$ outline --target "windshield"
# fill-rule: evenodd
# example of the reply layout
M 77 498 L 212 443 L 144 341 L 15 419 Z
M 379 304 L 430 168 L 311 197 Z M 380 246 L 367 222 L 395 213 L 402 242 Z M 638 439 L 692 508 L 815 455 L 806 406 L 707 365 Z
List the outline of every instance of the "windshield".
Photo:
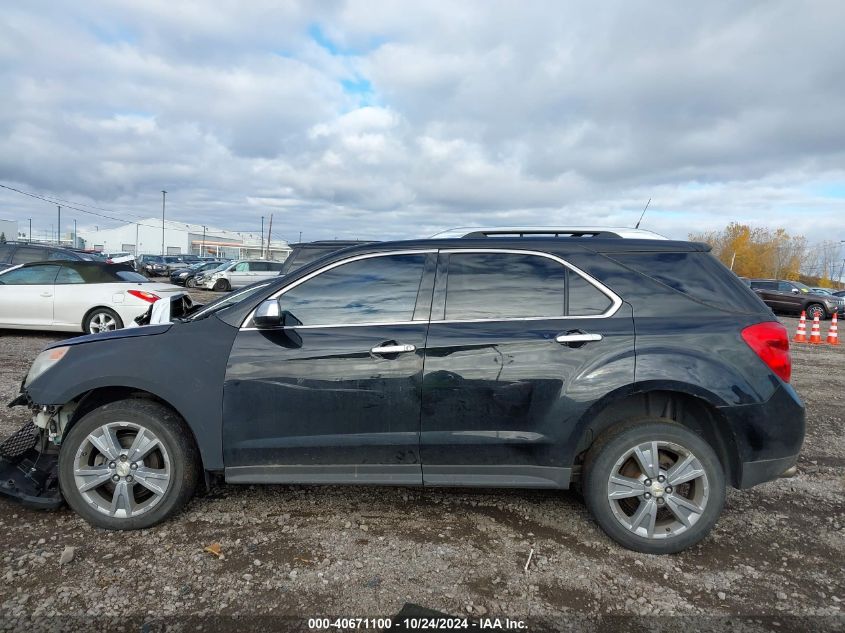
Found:
M 803 292 L 808 293 L 812 292 L 811 288 L 806 285 L 802 283 L 797 281 L 794 281 L 790 283 L 792 283 L 797 287 Z
M 117 277 L 123 281 L 145 283 L 149 283 L 149 279 L 143 275 L 140 274 L 133 271 L 120 270 L 115 273 Z
M 195 313 L 191 315 L 190 319 L 195 320 L 209 315 L 222 309 L 227 308 L 249 298 L 269 285 L 273 280 L 266 280 L 240 289 L 213 301 L 205 305 Z

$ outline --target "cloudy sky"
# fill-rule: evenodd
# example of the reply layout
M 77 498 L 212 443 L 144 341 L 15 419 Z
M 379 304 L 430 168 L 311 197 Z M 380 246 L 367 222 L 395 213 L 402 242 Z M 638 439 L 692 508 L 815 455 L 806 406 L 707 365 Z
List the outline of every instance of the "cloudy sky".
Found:
M 454 1 L 176 2 L 172 0 L 51 2 L 4 3 L 0 26 L 0 183 L 25 191 L 84 205 L 89 214 L 67 208 L 62 217 L 102 228 L 160 213 L 161 189 L 168 190 L 168 217 L 242 230 L 258 230 L 261 216 L 274 215 L 274 234 L 292 240 L 340 237 L 393 238 L 424 236 L 447 227 L 471 225 L 574 224 L 633 225 L 649 197 L 653 200 L 642 226 L 681 239 L 691 230 L 720 228 L 732 220 L 788 229 L 814 240 L 845 238 L 845 2 L 830 2 L 602 3 Z M 54 205 L 0 189 L 0 217 L 33 222 L 36 238 L 56 222 Z

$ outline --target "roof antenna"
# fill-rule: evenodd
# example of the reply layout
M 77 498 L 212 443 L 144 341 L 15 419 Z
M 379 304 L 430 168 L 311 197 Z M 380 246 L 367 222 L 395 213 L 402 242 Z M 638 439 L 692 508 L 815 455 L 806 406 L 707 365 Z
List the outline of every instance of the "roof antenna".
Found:
M 634 228 L 639 229 L 640 224 L 651 201 L 651 198 L 649 198 L 643 210 L 639 219 Z

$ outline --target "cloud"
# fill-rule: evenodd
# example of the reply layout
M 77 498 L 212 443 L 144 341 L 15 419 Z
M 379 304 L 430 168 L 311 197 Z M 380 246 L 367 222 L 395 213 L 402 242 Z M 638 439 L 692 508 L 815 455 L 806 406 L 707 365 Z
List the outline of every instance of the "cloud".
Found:
M 841 232 L 845 181 L 845 39 L 840 36 L 845 6 L 831 1 L 808 7 L 784 1 L 690 7 L 614 1 L 593 7 L 569 2 L 428 2 L 412 6 L 394 2 L 168 2 L 153 0 L 126 7 L 103 2 L 57 4 L 49 13 L 22 5 L 6 9 L 0 28 L 0 182 L 113 210 L 128 219 L 156 214 L 164 188 L 173 218 L 240 229 L 258 229 L 261 216 L 274 213 L 279 235 L 312 239 L 339 237 L 399 238 L 429 234 L 448 226 L 475 224 L 633 224 L 648 197 L 653 198 L 644 226 L 675 237 L 735 220 L 761 225 L 779 225 L 818 241 Z M 33 218 L 35 226 L 48 226 L 55 212 L 50 205 L 0 192 L 0 217 Z M 112 225 L 117 221 L 77 213 L 79 222 Z

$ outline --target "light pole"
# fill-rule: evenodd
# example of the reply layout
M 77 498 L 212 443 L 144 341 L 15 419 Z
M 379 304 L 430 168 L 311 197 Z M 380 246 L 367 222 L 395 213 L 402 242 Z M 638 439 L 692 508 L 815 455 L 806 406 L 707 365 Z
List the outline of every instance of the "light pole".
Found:
M 57 229 L 57 242 L 60 246 L 61 244 L 61 207 L 59 204 L 58 208 Z
M 73 221 L 74 226 L 73 237 L 73 243 L 72 247 L 74 248 L 78 248 L 77 241 L 77 221 L 75 218 Z
M 29 227 L 28 238 L 28 242 L 32 242 L 32 220 L 33 219 L 29 218 Z
M 162 238 L 161 255 L 164 256 L 165 254 L 165 212 L 166 196 L 167 192 L 164 190 L 162 190 Z
M 264 228 L 264 216 L 261 216 L 261 255 L 260 255 L 263 260 L 264 257 L 264 232 L 263 234 Z
M 201 250 L 201 256 L 205 256 L 205 237 L 207 228 L 204 224 L 203 227 L 203 232 Z

